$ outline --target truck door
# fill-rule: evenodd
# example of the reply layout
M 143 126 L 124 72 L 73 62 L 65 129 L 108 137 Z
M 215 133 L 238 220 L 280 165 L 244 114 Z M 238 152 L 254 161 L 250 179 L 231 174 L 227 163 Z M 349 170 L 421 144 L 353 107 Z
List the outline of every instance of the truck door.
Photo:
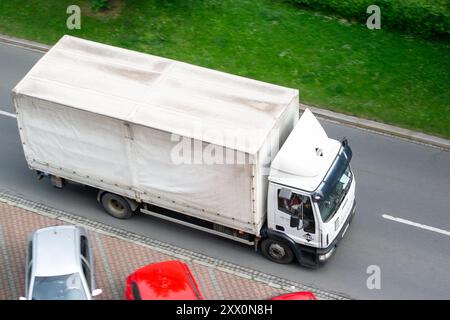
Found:
M 276 190 L 275 213 L 274 221 L 276 230 L 281 231 L 288 235 L 297 243 L 312 246 L 317 246 L 318 236 L 316 221 L 311 200 L 309 196 L 288 188 L 279 186 Z M 300 219 L 298 226 L 292 226 L 292 217 Z

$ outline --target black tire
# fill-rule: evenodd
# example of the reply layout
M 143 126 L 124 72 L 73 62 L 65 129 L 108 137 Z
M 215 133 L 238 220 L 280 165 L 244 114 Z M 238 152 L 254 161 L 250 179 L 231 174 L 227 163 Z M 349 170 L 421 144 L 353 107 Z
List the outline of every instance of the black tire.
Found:
M 123 219 L 127 219 L 131 217 L 133 212 L 129 204 L 126 199 L 121 196 L 111 193 L 104 193 L 101 199 L 101 203 L 105 211 L 112 216 L 116 218 Z
M 293 262 L 295 256 L 290 246 L 285 242 L 267 238 L 262 241 L 261 245 L 261 249 L 263 256 L 272 261 L 277 263 L 284 264 L 289 264 Z

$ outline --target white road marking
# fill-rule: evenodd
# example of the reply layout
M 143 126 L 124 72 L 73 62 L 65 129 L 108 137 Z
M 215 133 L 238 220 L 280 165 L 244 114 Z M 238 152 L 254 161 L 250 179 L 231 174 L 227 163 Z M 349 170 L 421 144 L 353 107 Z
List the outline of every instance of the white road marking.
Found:
M 450 236 L 450 231 L 448 231 L 425 225 L 410 221 L 405 219 L 394 217 L 389 215 L 383 214 L 382 217 L 386 219 L 402 223 L 413 226 L 419 228 L 431 231 L 449 236 Z
M 17 118 L 15 114 L 3 111 L 0 110 L 0 115 L 8 116 L 13 118 Z

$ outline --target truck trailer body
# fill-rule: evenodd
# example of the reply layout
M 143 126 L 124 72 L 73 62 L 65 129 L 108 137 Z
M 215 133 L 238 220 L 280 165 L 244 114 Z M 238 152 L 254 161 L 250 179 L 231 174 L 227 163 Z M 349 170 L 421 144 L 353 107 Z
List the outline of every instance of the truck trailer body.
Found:
M 13 89 L 12 96 L 26 160 L 30 168 L 59 182 L 75 182 L 98 188 L 100 201 L 109 213 L 118 218 L 129 218 L 133 211 L 140 211 L 260 247 L 265 256 L 276 262 L 286 263 L 295 258 L 306 265 L 315 265 L 331 256 L 337 242 L 345 231 L 355 210 L 355 180 L 349 166 L 351 151 L 346 141 L 340 142 L 329 138 L 310 110 L 305 111 L 299 121 L 299 94 L 297 90 L 257 81 L 172 60 L 97 43 L 64 35 Z M 161 215 L 154 212 L 153 207 L 168 209 L 172 214 Z

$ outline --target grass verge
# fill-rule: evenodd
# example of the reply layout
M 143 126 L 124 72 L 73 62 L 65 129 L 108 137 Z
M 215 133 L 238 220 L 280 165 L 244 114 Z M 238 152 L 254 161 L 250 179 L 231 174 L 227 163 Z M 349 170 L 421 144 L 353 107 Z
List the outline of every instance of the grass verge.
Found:
M 375 120 L 444 137 L 450 139 L 450 43 L 446 41 L 429 41 L 380 30 L 368 30 L 365 26 L 334 17 L 296 8 L 288 4 L 269 0 L 154 0 L 114 1 L 111 15 L 90 10 L 89 1 L 60 0 L 28 1 L 9 0 L 0 2 L 0 33 L 52 44 L 65 34 L 76 36 L 179 60 L 244 76 L 299 89 L 302 102 L 335 111 Z M 81 30 L 70 30 L 66 29 L 67 6 L 78 3 L 82 10 Z

